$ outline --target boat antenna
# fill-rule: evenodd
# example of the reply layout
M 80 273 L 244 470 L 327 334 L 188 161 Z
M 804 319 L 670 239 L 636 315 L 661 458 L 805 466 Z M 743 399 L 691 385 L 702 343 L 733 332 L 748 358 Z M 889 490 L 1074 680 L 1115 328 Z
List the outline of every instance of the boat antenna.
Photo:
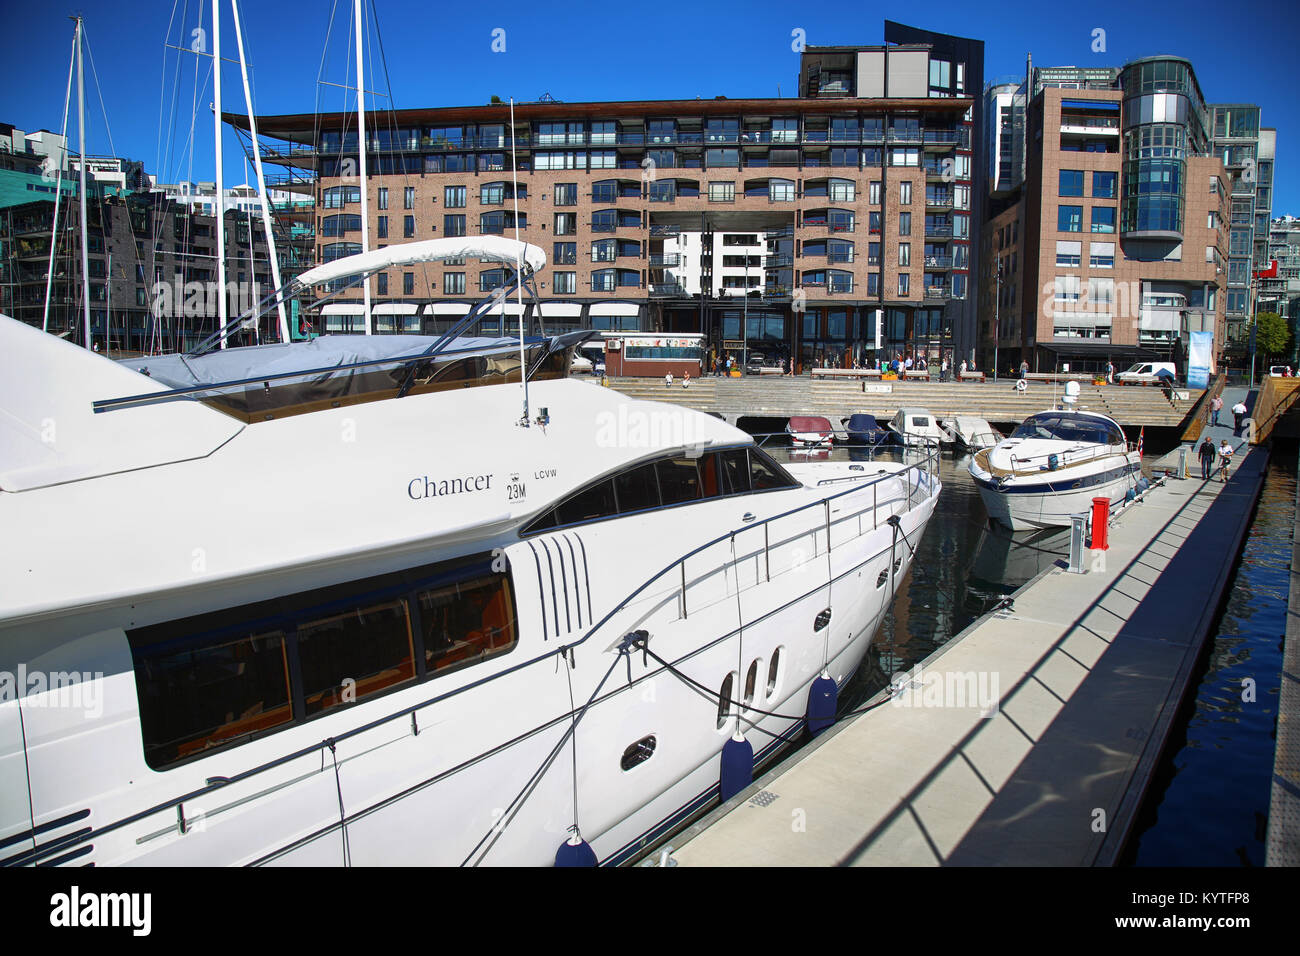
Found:
M 77 18 L 77 26 L 74 34 L 72 55 L 70 60 L 64 111 L 60 137 L 61 156 L 57 166 L 55 196 L 50 246 L 50 258 L 47 276 L 45 302 L 42 323 L 42 330 L 48 332 L 50 305 L 53 279 L 56 267 L 56 252 L 58 241 L 59 205 L 63 195 L 62 180 L 63 168 L 67 161 L 67 130 L 73 74 L 77 60 L 77 49 L 80 36 L 80 20 Z M 43 167 L 48 173 L 48 164 Z M 84 202 L 84 195 L 80 200 Z
M 519 221 L 515 118 L 513 97 L 510 97 L 510 118 L 512 173 L 512 185 L 516 247 L 516 289 L 518 309 L 521 386 L 523 391 L 523 405 L 522 416 L 519 423 L 522 427 L 529 427 L 529 406 L 524 341 L 524 312 L 522 300 L 523 277 L 521 255 L 522 245 L 520 239 Z

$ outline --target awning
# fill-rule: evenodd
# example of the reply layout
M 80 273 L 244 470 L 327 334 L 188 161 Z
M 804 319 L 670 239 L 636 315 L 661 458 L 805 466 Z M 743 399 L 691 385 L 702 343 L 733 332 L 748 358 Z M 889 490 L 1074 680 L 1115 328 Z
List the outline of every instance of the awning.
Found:
M 363 315 L 364 308 L 362 303 L 333 303 L 322 306 L 320 311 L 322 315 Z M 372 307 L 372 313 L 376 310 Z
M 435 302 L 431 304 L 432 315 L 466 315 L 470 310 L 471 306 L 466 303 Z
M 540 304 L 541 314 L 545 318 L 580 318 L 583 306 L 579 303 L 557 302 L 545 302 Z
M 419 306 L 414 303 L 398 302 L 396 303 L 382 303 L 372 306 L 372 314 L 377 315 L 414 315 L 419 311 Z
M 1055 341 L 1037 343 L 1037 347 L 1053 354 L 1066 356 L 1075 355 L 1087 358 L 1115 358 L 1130 359 L 1134 361 L 1151 361 L 1161 359 L 1161 355 L 1147 348 L 1131 345 L 1121 345 L 1083 340 L 1081 341 L 1061 342 Z
M 640 311 L 640 305 L 636 303 L 627 303 L 614 302 L 610 303 L 593 303 L 590 308 L 590 316 L 637 316 Z

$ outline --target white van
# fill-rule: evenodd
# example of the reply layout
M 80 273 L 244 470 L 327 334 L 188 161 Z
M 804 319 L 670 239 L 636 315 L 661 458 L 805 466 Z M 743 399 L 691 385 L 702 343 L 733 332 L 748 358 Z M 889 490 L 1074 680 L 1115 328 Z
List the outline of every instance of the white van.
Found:
M 1176 378 L 1177 374 L 1174 363 L 1170 362 L 1144 362 L 1135 364 L 1128 369 L 1115 375 L 1115 380 L 1121 384 L 1148 384 L 1157 383 L 1160 371 L 1165 370 Z

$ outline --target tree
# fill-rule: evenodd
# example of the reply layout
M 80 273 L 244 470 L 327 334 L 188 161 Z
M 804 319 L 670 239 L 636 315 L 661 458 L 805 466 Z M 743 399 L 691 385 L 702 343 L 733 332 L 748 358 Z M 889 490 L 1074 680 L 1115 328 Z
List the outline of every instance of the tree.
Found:
M 1290 331 L 1286 322 L 1279 314 L 1272 312 L 1263 312 L 1256 315 L 1256 344 L 1259 351 L 1266 355 L 1273 356 L 1281 355 L 1287 350 L 1290 337 Z

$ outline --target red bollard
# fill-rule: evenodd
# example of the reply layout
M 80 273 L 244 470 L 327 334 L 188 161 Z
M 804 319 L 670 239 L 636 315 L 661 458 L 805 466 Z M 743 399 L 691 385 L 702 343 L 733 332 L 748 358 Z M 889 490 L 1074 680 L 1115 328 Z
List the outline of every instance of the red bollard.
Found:
M 1096 497 L 1092 499 L 1093 504 L 1092 515 L 1092 538 L 1090 546 L 1093 550 L 1108 550 L 1107 535 L 1110 500 L 1105 497 Z

